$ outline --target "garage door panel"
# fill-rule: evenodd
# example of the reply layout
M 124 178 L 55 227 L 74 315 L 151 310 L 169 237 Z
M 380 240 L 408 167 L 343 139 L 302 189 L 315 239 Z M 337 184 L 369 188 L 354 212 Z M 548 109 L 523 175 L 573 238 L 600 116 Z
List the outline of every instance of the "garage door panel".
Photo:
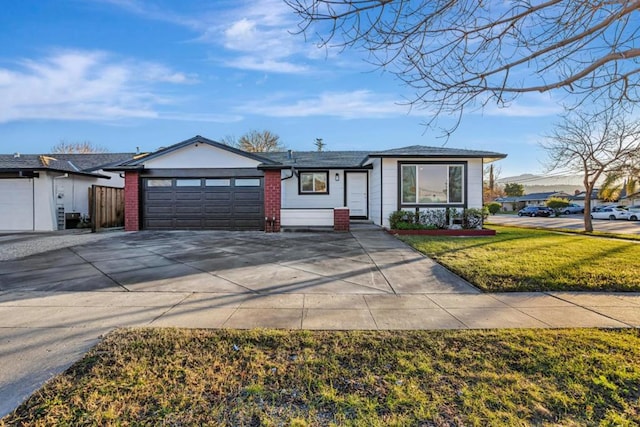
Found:
M 176 218 L 175 223 L 175 228 L 179 228 L 198 229 L 202 228 L 202 219 L 200 218 L 192 219 L 180 218 Z
M 262 200 L 262 192 L 260 192 L 253 190 L 255 191 L 249 192 L 243 192 L 245 191 L 236 192 L 234 195 L 234 199 L 237 201 L 257 201 Z
M 223 178 L 215 180 L 232 184 L 228 186 L 178 187 L 176 179 L 167 180 L 173 184 L 169 187 L 156 187 L 143 185 L 143 227 L 147 229 L 215 229 L 238 230 L 262 230 L 264 226 L 263 208 L 263 179 L 258 179 L 260 186 L 234 186 L 235 178 Z
M 175 200 L 182 201 L 188 201 L 192 200 L 194 201 L 198 201 L 202 200 L 202 196 L 200 192 L 176 192 L 175 195 Z
M 193 216 L 191 215 L 201 216 L 203 212 L 203 207 L 198 205 L 199 206 L 190 206 L 180 205 L 176 207 L 175 211 L 176 215 L 182 215 L 180 214 L 189 215 Z
M 174 227 L 173 223 L 173 219 L 169 218 L 165 219 L 156 218 L 152 218 L 154 219 L 147 219 L 146 222 L 146 228 L 153 229 L 173 229 Z
M 240 214 L 248 213 L 249 214 L 260 214 L 262 210 L 259 207 L 247 205 L 247 206 L 241 206 L 236 205 L 234 208 L 234 212 Z
M 217 206 L 213 205 L 205 205 L 205 214 L 209 214 L 216 215 L 214 214 L 223 215 L 227 215 L 227 216 L 232 213 L 232 211 L 231 206 L 227 205 Z
M 229 219 L 218 219 L 208 218 L 204 220 L 204 228 L 215 229 L 228 229 L 233 228 L 232 225 L 232 221 Z
M 205 193 L 205 200 L 224 201 L 230 201 L 232 195 L 230 191 L 225 191 L 227 192 L 209 192 Z
M 173 215 L 173 207 L 169 206 L 147 206 L 147 212 L 151 214 L 158 215 Z
M 17 231 L 34 230 L 34 225 L 33 185 L 33 179 L 0 179 L 0 230 L 11 231 Z

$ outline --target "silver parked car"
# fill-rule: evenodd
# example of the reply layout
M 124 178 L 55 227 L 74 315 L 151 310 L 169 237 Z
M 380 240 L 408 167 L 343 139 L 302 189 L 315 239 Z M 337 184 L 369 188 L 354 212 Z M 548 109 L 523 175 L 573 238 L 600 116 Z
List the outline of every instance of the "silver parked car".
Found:
M 632 221 L 637 221 L 640 217 L 640 205 L 634 205 L 627 207 L 627 210 L 629 214 L 629 215 L 628 219 Z
M 560 209 L 560 213 L 561 212 L 566 215 L 570 214 L 583 213 L 584 211 L 584 207 L 574 203 L 570 203 L 569 205 L 565 207 Z
M 626 210 L 615 207 L 606 207 L 591 213 L 591 219 L 605 219 L 612 220 L 621 219 L 625 219 L 625 220 L 629 218 L 629 214 Z

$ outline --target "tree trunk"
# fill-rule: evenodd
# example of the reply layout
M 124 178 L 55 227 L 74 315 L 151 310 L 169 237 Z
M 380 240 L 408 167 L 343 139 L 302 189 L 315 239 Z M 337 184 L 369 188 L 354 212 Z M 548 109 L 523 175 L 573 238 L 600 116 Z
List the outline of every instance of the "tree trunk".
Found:
M 593 232 L 593 226 L 591 216 L 591 195 L 594 187 L 588 184 L 585 184 L 586 194 L 585 193 L 584 212 L 584 224 L 585 232 Z

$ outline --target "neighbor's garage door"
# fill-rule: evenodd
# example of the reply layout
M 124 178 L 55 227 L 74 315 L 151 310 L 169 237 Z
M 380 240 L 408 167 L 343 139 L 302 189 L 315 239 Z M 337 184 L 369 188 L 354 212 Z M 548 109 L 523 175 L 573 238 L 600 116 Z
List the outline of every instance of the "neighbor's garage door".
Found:
M 143 179 L 143 228 L 148 229 L 163 230 L 170 229 L 185 229 L 200 230 L 207 229 L 230 230 L 263 230 L 264 226 L 263 205 L 263 178 L 253 178 L 147 178 Z
M 33 179 L 0 179 L 0 230 L 9 231 L 28 231 L 34 229 L 33 183 Z

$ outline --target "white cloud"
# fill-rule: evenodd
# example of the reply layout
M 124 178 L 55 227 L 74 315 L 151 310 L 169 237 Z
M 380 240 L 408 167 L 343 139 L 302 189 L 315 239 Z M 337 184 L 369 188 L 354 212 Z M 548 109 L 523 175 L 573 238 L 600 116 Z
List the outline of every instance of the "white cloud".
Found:
M 117 60 L 107 53 L 98 51 L 61 51 L 40 60 L 26 59 L 12 69 L 0 68 L 0 122 L 35 119 L 107 121 L 128 118 L 177 119 L 164 114 L 160 107 L 170 105 L 178 101 L 162 94 L 162 88 L 171 85 L 194 83 L 196 77 L 172 70 L 161 64 L 128 60 Z M 236 116 L 220 117 L 210 116 L 211 121 L 234 121 Z M 205 116 L 194 116 L 194 120 L 199 121 Z M 178 119 L 185 121 L 187 114 Z
M 325 58 L 328 52 L 323 49 L 317 49 L 314 45 L 305 42 L 304 37 L 297 34 L 297 19 L 290 7 L 283 0 L 250 0 L 218 3 L 209 10 L 203 9 L 196 15 L 193 11 L 189 14 L 173 11 L 157 6 L 150 2 L 143 2 L 136 0 L 99 0 L 149 19 L 172 23 L 189 29 L 197 34 L 196 41 L 222 47 L 226 52 L 216 52 L 216 60 L 228 67 L 245 70 L 292 74 L 309 72 L 310 68 L 303 62 Z M 225 8 L 229 4 L 233 6 Z
M 367 90 L 358 90 L 349 92 L 330 92 L 324 93 L 314 98 L 310 98 L 294 101 L 283 100 L 282 97 L 262 100 L 245 104 L 236 108 L 237 112 L 256 114 L 273 117 L 295 117 L 326 116 L 337 117 L 345 119 L 378 118 L 383 118 L 409 114 L 407 107 L 401 106 L 397 100 L 389 96 L 381 96 Z

